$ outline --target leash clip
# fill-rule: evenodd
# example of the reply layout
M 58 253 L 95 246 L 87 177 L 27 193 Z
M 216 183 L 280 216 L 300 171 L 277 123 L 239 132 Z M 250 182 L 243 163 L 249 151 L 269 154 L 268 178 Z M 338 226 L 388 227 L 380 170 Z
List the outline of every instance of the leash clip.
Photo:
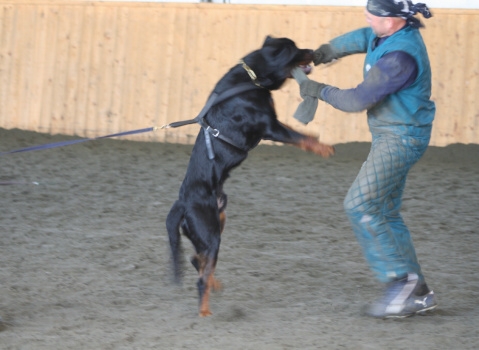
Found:
M 218 129 L 215 129 L 210 126 L 209 125 L 206 129 L 213 137 L 217 138 L 219 136 L 220 132 Z

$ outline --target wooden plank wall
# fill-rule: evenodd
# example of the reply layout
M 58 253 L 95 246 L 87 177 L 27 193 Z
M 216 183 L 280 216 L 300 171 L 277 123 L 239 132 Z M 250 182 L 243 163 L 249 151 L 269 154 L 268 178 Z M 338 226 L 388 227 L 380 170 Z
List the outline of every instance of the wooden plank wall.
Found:
M 0 127 L 93 137 L 119 132 L 161 125 L 174 121 L 192 118 L 198 114 L 216 81 L 245 54 L 260 47 L 266 35 L 291 37 L 301 47 L 315 48 L 337 35 L 365 25 L 362 7 L 340 7 L 157 3 L 93 2 L 73 0 L 0 0 Z M 479 103 L 477 98 L 479 71 L 479 10 L 434 10 L 434 17 L 425 21 L 427 27 L 423 33 L 430 55 L 433 71 L 433 98 L 437 104 L 437 114 L 431 144 L 441 146 L 453 143 L 479 143 Z M 295 81 L 288 81 L 282 89 L 274 94 L 277 111 L 281 120 L 301 130 L 320 135 L 323 141 L 333 143 L 370 140 L 364 113 L 346 115 L 321 102 L 314 122 L 305 127 L 290 117 L 301 100 Z M 315 67 L 311 78 L 343 88 L 354 87 L 361 81 L 362 55 L 342 59 L 339 63 L 326 68 Z M 175 129 L 161 130 L 129 137 L 136 140 L 189 143 L 194 140 L 199 127 L 194 125 Z

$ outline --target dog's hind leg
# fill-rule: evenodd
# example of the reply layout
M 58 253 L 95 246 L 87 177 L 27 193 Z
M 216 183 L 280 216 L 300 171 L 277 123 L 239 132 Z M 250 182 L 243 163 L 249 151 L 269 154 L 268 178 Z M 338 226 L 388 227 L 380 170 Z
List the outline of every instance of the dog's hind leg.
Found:
M 180 202 L 176 201 L 170 210 L 166 220 L 166 225 L 168 233 L 169 240 L 172 260 L 174 281 L 177 283 L 180 283 L 183 276 L 183 252 L 181 242 L 181 237 L 179 229 L 181 223 L 184 219 L 184 209 Z
M 199 315 L 203 317 L 211 315 L 209 304 L 209 299 L 211 290 L 220 288 L 220 283 L 214 278 L 214 274 L 220 245 L 221 239 L 220 230 L 221 224 L 217 204 L 213 202 L 208 205 L 204 204 L 197 206 L 188 207 L 186 218 L 186 224 L 188 228 L 188 237 L 195 248 L 196 254 L 191 261 L 198 272 L 199 277 L 197 283 L 199 298 Z
M 222 193 L 217 197 L 217 201 L 219 216 L 220 235 L 224 230 L 226 219 L 226 215 L 225 211 L 227 203 L 227 196 L 225 193 Z M 222 287 L 221 282 L 215 278 L 213 273 L 211 273 L 209 283 L 213 290 L 220 290 Z M 198 253 L 191 258 L 191 263 L 200 274 L 200 258 Z M 215 263 L 214 269 L 216 266 L 216 262 L 217 258 L 215 258 Z
M 227 205 L 227 196 L 225 193 L 221 193 L 221 194 L 217 199 L 218 208 L 219 214 L 220 234 L 222 234 L 224 230 L 226 221 L 226 214 L 225 210 Z M 217 280 L 214 276 L 214 270 L 216 267 L 217 257 L 217 253 L 214 259 L 214 263 L 213 270 L 211 273 L 209 279 L 209 284 L 214 291 L 222 289 L 222 285 L 220 281 Z
M 227 196 L 225 193 L 221 193 L 221 195 L 217 197 L 217 202 L 219 214 L 220 224 L 220 233 L 222 233 L 224 229 L 226 220 L 226 215 L 225 211 L 227 204 Z
M 196 256 L 199 264 L 199 278 L 197 284 L 199 296 L 199 316 L 204 317 L 212 315 L 209 305 L 209 300 L 211 289 L 218 289 L 219 282 L 214 278 L 214 272 L 217 259 L 207 255 L 200 254 Z
M 226 214 L 223 210 L 223 212 L 220 212 L 219 216 L 220 222 L 220 232 L 221 234 L 224 230 L 225 225 L 226 221 Z
M 200 254 L 196 254 L 198 255 L 194 255 L 191 259 L 192 264 L 198 272 L 200 276 L 200 280 L 203 277 L 201 277 L 204 273 L 204 269 L 203 265 L 205 265 L 204 261 L 207 260 Z M 215 291 L 223 289 L 222 288 L 222 286 L 221 282 L 214 277 L 214 271 L 217 259 L 214 259 L 214 264 L 213 268 L 209 274 L 208 282 L 207 284 L 211 289 Z M 201 298 L 201 292 L 200 294 L 200 300 Z M 200 288 L 199 286 L 198 284 L 198 288 Z M 198 283 L 200 283 L 199 280 Z

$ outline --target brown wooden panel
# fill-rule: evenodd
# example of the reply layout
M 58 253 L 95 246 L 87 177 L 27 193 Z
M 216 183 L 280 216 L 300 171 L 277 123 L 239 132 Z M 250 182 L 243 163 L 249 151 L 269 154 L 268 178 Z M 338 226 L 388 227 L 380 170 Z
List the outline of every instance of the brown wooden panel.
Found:
M 301 47 L 315 48 L 332 38 L 347 31 L 366 25 L 362 7 L 340 7 L 157 3 L 94 2 L 71 0 L 0 0 L 0 127 L 87 136 L 99 136 L 111 133 L 162 125 L 173 121 L 193 118 L 201 109 L 217 80 L 244 55 L 260 46 L 267 35 L 291 37 Z M 443 145 L 458 142 L 479 144 L 479 103 L 477 99 L 479 68 L 479 11 L 437 9 L 433 18 L 425 21 L 427 27 L 423 32 L 429 51 L 433 70 L 433 98 L 438 104 L 431 145 Z M 345 114 L 321 102 L 314 121 L 306 127 L 292 119 L 292 115 L 300 101 L 297 83 L 289 80 L 281 90 L 273 93 L 280 120 L 306 132 L 321 135 L 322 141 L 335 143 L 370 140 L 365 113 Z M 361 80 L 362 55 L 340 59 L 339 63 L 326 68 L 315 67 L 311 78 L 342 88 L 355 87 Z M 159 131 L 129 137 L 136 140 L 188 143 L 194 142 L 198 127 L 194 125 Z

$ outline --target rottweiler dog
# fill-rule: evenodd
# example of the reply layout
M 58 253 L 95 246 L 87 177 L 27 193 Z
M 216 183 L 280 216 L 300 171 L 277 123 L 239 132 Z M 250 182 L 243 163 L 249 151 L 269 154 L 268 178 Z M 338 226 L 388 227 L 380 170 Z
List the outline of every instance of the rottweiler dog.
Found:
M 279 89 L 290 75 L 293 68 L 300 67 L 308 75 L 312 69 L 309 65 L 313 57 L 313 50 L 297 48 L 293 41 L 287 38 L 275 38 L 267 36 L 261 48 L 248 54 L 226 73 L 216 85 L 212 95 L 218 95 L 219 103 L 210 103 L 211 98 L 206 102 L 212 107 L 204 109 L 200 124 L 202 127 L 195 142 L 187 170 L 179 192 L 179 197 L 173 205 L 167 217 L 166 222 L 172 256 L 173 270 L 175 281 L 180 283 L 183 271 L 183 255 L 180 231 L 191 241 L 196 252 L 191 261 L 200 275 L 197 284 L 199 295 L 199 316 L 210 316 L 209 296 L 211 289 L 220 289 L 220 284 L 214 277 L 222 232 L 225 225 L 227 197 L 223 190 L 223 186 L 231 170 L 240 165 L 247 157 L 249 151 L 256 147 L 261 140 L 270 140 L 296 146 L 326 158 L 334 153 L 334 147 L 319 142 L 317 138 L 299 133 L 279 122 L 273 104 L 271 90 Z M 229 92 L 229 97 L 219 97 Z M 246 87 L 235 92 L 237 87 Z

